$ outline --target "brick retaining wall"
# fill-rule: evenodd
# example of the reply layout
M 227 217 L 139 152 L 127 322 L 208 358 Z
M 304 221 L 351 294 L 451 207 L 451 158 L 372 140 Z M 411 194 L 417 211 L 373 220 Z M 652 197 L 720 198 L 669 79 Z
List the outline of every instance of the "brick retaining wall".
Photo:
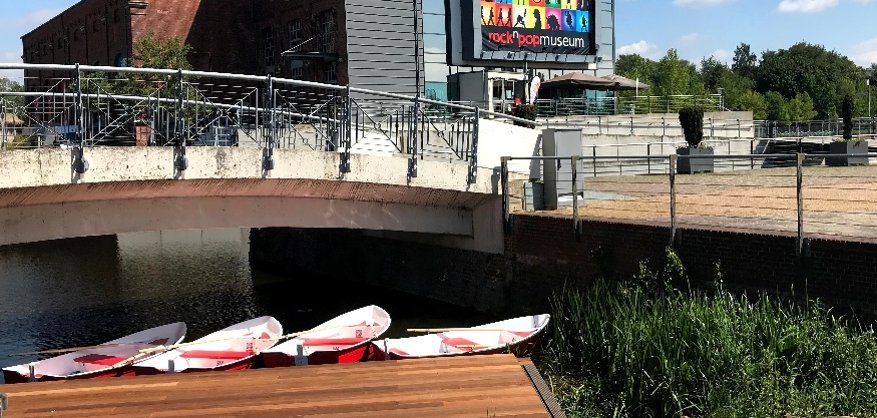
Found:
M 505 255 L 493 255 L 375 237 L 361 231 L 266 229 L 252 231 L 251 259 L 256 267 L 290 271 L 301 268 L 334 277 L 344 277 L 499 314 L 513 314 L 542 311 L 548 308 L 550 293 L 567 283 L 586 287 L 597 277 L 629 277 L 636 272 L 640 261 L 648 260 L 654 270 L 662 267 L 670 234 L 669 227 L 594 221 L 585 221 L 579 239 L 574 235 L 571 219 L 526 215 L 512 215 L 511 233 L 505 239 Z M 678 231 L 676 249 L 695 285 L 710 285 L 713 281 L 716 264 L 720 264 L 725 285 L 732 290 L 764 290 L 774 293 L 821 299 L 844 312 L 850 307 L 867 316 L 877 316 L 877 245 L 872 243 L 848 242 L 821 238 L 810 241 L 810 257 L 798 261 L 795 255 L 795 237 L 734 232 L 684 229 Z

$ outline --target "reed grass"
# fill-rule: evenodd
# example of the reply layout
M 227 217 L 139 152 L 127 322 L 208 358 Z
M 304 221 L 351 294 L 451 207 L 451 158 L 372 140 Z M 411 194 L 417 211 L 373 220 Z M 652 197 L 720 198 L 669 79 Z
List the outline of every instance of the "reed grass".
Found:
M 801 305 L 762 295 L 755 298 L 732 294 L 719 285 L 712 291 L 689 290 L 683 267 L 672 253 L 668 253 L 668 267 L 658 273 L 641 266 L 641 273 L 625 284 L 600 281 L 588 290 L 566 289 L 557 293 L 553 301 L 552 325 L 547 331 L 543 349 L 536 359 L 570 417 L 782 417 L 787 414 L 804 417 L 847 415 L 859 417 L 877 417 L 877 339 L 872 328 L 833 315 L 819 303 Z

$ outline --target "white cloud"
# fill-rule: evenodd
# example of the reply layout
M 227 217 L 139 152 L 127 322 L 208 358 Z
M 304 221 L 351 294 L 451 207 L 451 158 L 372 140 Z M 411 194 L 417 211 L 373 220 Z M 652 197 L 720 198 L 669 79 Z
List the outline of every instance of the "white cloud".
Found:
M 34 11 L 23 16 L 0 18 L 0 26 L 7 30 L 12 29 L 20 31 L 28 32 L 51 19 L 61 13 L 64 9 L 52 8 L 42 8 Z
M 699 39 L 700 36 L 699 33 L 690 33 L 680 37 L 680 43 L 690 45 L 696 43 Z
M 781 12 L 789 12 L 812 13 L 819 12 L 826 9 L 835 7 L 839 4 L 839 0 L 782 0 L 776 9 Z
M 852 58 L 854 62 L 861 66 L 868 67 L 877 62 L 877 38 L 873 38 L 861 42 L 852 48 L 853 53 Z
M 617 53 L 618 55 L 637 54 L 649 58 L 654 58 L 654 56 L 657 51 L 656 45 L 649 43 L 644 40 L 631 44 L 622 46 L 618 48 Z
M 700 7 L 713 6 L 729 2 L 732 0 L 673 0 L 673 4 L 677 6 L 686 7 Z
M 710 55 L 717 60 L 726 64 L 730 64 L 732 62 L 734 54 L 730 51 L 722 49 L 718 49 L 713 51 Z

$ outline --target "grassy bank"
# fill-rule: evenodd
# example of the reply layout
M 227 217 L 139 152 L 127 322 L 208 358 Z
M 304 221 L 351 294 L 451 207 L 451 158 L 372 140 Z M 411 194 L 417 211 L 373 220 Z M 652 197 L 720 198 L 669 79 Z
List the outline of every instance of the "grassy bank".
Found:
M 877 417 L 877 341 L 873 329 L 833 317 L 829 311 L 815 303 L 804 306 L 779 301 L 766 296 L 750 298 L 729 293 L 719 285 L 712 291 L 689 291 L 684 271 L 672 254 L 667 268 L 656 273 L 643 268 L 638 276 L 625 283 L 599 282 L 587 291 L 568 289 L 555 296 L 551 330 L 547 333 L 543 350 L 536 359 L 568 414 L 581 417 L 760 417 L 853 415 L 859 417 Z

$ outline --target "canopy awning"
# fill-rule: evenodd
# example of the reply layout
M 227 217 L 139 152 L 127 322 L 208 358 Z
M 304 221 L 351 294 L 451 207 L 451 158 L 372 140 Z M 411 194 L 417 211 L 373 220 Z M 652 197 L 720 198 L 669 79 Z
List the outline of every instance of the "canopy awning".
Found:
M 648 89 L 650 86 L 644 83 L 638 83 L 634 80 L 617 75 L 611 75 L 603 77 L 598 77 L 588 74 L 577 72 L 560 75 L 542 83 L 542 88 L 577 87 L 592 90 L 613 91 L 643 89 Z

